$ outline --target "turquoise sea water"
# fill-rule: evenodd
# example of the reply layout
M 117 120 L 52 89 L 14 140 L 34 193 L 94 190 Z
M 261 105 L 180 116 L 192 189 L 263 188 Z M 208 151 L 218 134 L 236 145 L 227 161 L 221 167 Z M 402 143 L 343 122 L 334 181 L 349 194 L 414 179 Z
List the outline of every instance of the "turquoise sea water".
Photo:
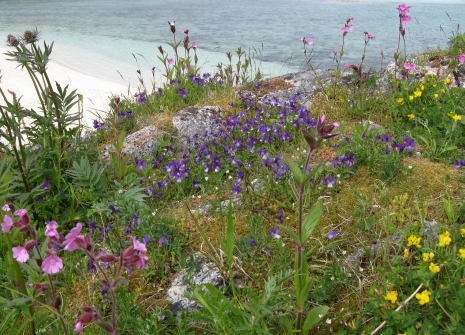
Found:
M 193 1 L 169 0 L 14 0 L 0 0 L 0 39 L 5 40 L 8 33 L 17 35 L 27 29 L 38 28 L 47 42 L 55 41 L 53 60 L 61 64 L 84 73 L 117 82 L 136 84 L 136 71 L 138 67 L 133 55 L 137 56 L 142 73 L 148 76 L 152 67 L 163 68 L 157 58 L 159 44 L 169 51 L 165 42 L 172 42 L 172 37 L 167 21 L 174 19 L 181 39 L 181 29 L 189 29 L 190 41 L 199 43 L 198 53 L 204 72 L 213 72 L 217 62 L 227 62 L 225 51 L 233 52 L 240 46 L 247 51 L 259 50 L 257 57 L 265 74 L 270 75 L 284 74 L 298 70 L 304 59 L 302 45 L 298 38 L 303 36 L 313 39 L 314 65 L 320 68 L 334 68 L 333 50 L 340 50 L 342 39 L 340 29 L 348 17 L 354 17 L 354 30 L 347 34 L 343 64 L 360 63 L 364 44 L 364 30 L 376 36 L 376 40 L 370 42 L 367 50 L 366 63 L 378 69 L 381 65 L 381 50 L 387 58 L 383 63 L 384 67 L 397 48 L 399 20 L 396 8 L 401 2 L 381 1 L 280 0 L 197 0 Z M 407 53 L 412 54 L 428 48 L 446 47 L 448 38 L 459 24 L 465 28 L 465 1 L 420 1 L 406 1 L 411 7 L 412 21 L 406 25 Z

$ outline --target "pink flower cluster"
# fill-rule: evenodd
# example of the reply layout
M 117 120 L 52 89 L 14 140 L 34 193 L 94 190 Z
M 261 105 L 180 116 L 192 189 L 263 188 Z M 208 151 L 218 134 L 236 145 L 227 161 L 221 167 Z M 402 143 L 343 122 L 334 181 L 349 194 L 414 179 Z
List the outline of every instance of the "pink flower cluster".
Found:
M 354 27 L 350 22 L 354 20 L 354 18 L 352 17 L 347 19 L 345 24 L 340 30 L 343 34 L 343 36 L 346 36 L 348 32 L 348 31 L 352 31 L 354 28 Z
M 406 62 L 403 64 L 404 68 L 404 69 L 408 70 L 412 70 L 416 68 L 416 65 L 414 63 L 410 63 Z
M 460 54 L 462 55 L 458 55 L 457 58 L 459 62 L 460 63 L 464 63 L 465 61 L 465 54 Z
M 406 4 L 402 4 L 398 6 L 397 9 L 399 12 L 399 16 L 402 24 L 404 25 L 411 21 L 411 17 L 407 15 L 409 12 L 410 6 L 404 5 Z
M 299 37 L 299 40 L 303 42 L 304 46 L 306 44 L 311 45 L 315 42 L 311 39 L 307 39 L 306 37 Z

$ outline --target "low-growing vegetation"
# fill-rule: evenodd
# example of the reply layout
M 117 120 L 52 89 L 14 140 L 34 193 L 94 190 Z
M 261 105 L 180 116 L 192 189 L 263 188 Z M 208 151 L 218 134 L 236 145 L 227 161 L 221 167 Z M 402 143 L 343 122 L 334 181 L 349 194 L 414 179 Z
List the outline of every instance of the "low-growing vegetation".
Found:
M 0 91 L 6 104 L 0 106 L 1 118 L 0 198 L 3 218 L 0 269 L 0 334 L 78 333 L 95 334 L 418 334 L 461 334 L 465 326 L 465 176 L 465 93 L 460 77 L 465 65 L 465 35 L 458 31 L 451 36 L 448 49 L 411 56 L 405 53 L 405 26 L 410 20 L 410 6 L 399 5 L 399 43 L 391 70 L 381 74 L 366 69 L 363 54 L 360 63 L 343 66 L 344 42 L 354 29 L 351 17 L 343 24 L 341 49 L 334 51 L 336 67 L 328 83 L 316 77 L 317 87 L 309 104 L 301 105 L 299 93 L 283 101 L 272 94 L 291 87 L 283 78 L 263 79 L 254 58 L 239 49 L 213 74 L 201 72 L 196 52 L 198 45 L 189 40 L 189 31 L 177 32 L 175 22 L 167 22 L 172 35 L 171 50 L 158 49 L 165 68 L 165 81 L 161 87 L 141 81 L 136 96 L 114 96 L 109 99 L 110 113 L 95 120 L 91 130 L 81 127 L 82 97 L 55 82 L 47 74 L 47 64 L 53 46 L 39 40 L 38 31 L 26 31 L 22 37 L 8 36 L 8 44 L 14 48 L 6 55 L 29 73 L 41 106 L 22 106 L 15 92 Z M 191 298 L 204 308 L 173 314 L 165 295 L 173 277 L 183 269 L 195 269 L 194 254 L 207 258 L 224 276 L 223 286 L 193 285 Z M 223 114 L 210 130 L 176 135 L 170 118 L 185 107 L 219 105 Z M 125 136 L 153 123 L 160 129 L 159 144 L 149 156 L 137 157 L 122 153 Z M 311 60 L 311 38 L 302 37 L 306 62 L 316 76 Z M 424 66 L 437 60 L 435 75 L 422 73 Z M 365 50 L 375 36 L 365 31 Z M 102 158 L 101 149 L 111 144 L 108 158 Z

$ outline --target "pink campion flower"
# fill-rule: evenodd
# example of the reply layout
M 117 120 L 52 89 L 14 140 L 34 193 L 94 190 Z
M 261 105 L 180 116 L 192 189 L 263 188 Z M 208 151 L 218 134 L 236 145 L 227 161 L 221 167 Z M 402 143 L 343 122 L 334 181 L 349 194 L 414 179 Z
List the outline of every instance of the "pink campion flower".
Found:
M 8 204 L 5 204 L 2 208 L 3 211 L 7 212 L 11 211 L 11 210 Z
M 410 6 L 406 6 L 405 4 L 403 4 L 399 5 L 396 9 L 400 11 L 398 12 L 401 12 L 401 14 L 405 15 L 409 13 L 409 10 Z
M 411 17 L 409 16 L 404 15 L 406 16 L 402 16 L 401 21 L 402 24 L 404 25 L 408 23 L 409 21 L 410 23 Z
M 49 274 L 57 273 L 59 270 L 63 268 L 63 264 L 61 259 L 58 256 L 51 254 L 42 262 L 42 267 L 43 271 Z
M 338 51 L 337 50 L 333 50 L 334 55 L 336 55 Z
M 307 39 L 309 40 L 306 40 L 306 44 L 311 45 L 315 42 L 311 39 Z
M 347 33 L 346 27 L 345 26 L 340 29 L 340 30 L 343 34 L 346 33 Z
M 8 233 L 11 229 L 12 225 L 13 227 L 13 222 L 12 218 L 7 215 L 6 214 L 3 218 L 3 223 L 1 224 L 2 228 L 2 230 L 4 233 Z
M 144 253 L 147 252 L 147 248 L 146 248 L 145 244 L 144 244 L 140 242 L 134 237 L 133 240 L 134 249 Z
M 146 266 L 145 260 L 146 261 L 150 258 L 144 254 L 142 252 L 138 254 L 138 258 L 139 257 L 136 263 L 136 266 L 139 268 L 145 268 Z
M 195 49 L 199 46 L 198 45 L 195 41 L 192 45 L 192 48 Z
M 373 39 L 373 41 L 376 37 L 373 35 L 369 33 L 367 33 L 367 38 L 369 39 Z
M 169 64 L 174 64 L 174 62 L 173 58 L 169 58 L 168 61 Z
M 70 252 L 75 250 L 79 248 L 79 247 L 76 242 L 76 240 L 81 239 L 79 240 L 84 240 L 84 236 L 80 235 L 79 234 L 82 228 L 82 223 L 77 223 L 76 227 L 71 229 L 70 233 L 67 234 L 63 243 L 64 246 L 65 244 L 64 250 L 70 251 Z
M 464 63 L 465 61 L 465 54 L 460 54 L 462 55 L 458 55 L 457 58 L 460 63 Z
M 408 70 L 412 70 L 416 68 L 416 65 L 414 63 L 410 63 L 406 62 L 403 64 L 404 68 L 404 69 Z
M 13 247 L 12 249 L 13 253 L 13 257 L 19 262 L 23 263 L 26 262 L 29 258 L 29 254 L 25 247 L 19 246 L 17 247 Z
M 78 333 L 82 333 L 83 329 L 83 325 L 81 320 L 79 319 L 78 318 L 75 322 L 75 325 L 74 332 Z
M 45 233 L 45 236 L 49 237 L 53 237 L 57 239 L 59 239 L 59 234 L 56 229 L 58 226 L 57 222 L 51 220 L 47 226 Z
M 18 215 L 20 217 L 20 221 L 25 224 L 29 224 L 29 220 L 28 213 L 26 209 L 22 209 L 18 210 L 13 213 L 14 215 Z
M 354 28 L 354 26 L 352 25 L 348 25 L 347 29 L 348 27 L 348 30 L 352 31 Z

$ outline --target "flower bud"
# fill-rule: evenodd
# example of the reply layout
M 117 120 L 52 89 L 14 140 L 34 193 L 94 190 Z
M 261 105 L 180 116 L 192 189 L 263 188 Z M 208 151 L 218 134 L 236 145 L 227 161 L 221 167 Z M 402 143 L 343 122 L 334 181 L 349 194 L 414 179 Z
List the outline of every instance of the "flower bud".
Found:
M 10 46 L 14 46 L 18 45 L 19 42 L 18 41 L 16 37 L 10 34 L 7 37 L 7 42 Z
M 174 35 L 176 31 L 175 25 L 175 21 L 168 21 L 168 22 L 170 26 L 171 31 Z
M 106 262 L 113 262 L 118 260 L 118 257 L 115 256 L 111 254 L 105 254 L 107 255 L 102 255 L 97 257 L 98 262 L 99 261 Z
M 34 240 L 30 240 L 28 241 L 24 244 L 24 248 L 28 251 L 29 251 L 34 248 L 35 244 L 36 246 L 36 241 Z
M 80 318 L 81 322 L 85 324 L 86 323 L 90 323 L 93 319 L 93 315 L 91 313 L 87 313 L 85 314 Z
M 163 46 L 158 46 L 158 49 L 162 55 L 164 55 L 164 51 L 162 47 Z
M 26 43 L 32 43 L 36 41 L 37 39 L 38 34 L 39 33 L 28 30 L 26 32 L 25 30 L 23 37 Z

